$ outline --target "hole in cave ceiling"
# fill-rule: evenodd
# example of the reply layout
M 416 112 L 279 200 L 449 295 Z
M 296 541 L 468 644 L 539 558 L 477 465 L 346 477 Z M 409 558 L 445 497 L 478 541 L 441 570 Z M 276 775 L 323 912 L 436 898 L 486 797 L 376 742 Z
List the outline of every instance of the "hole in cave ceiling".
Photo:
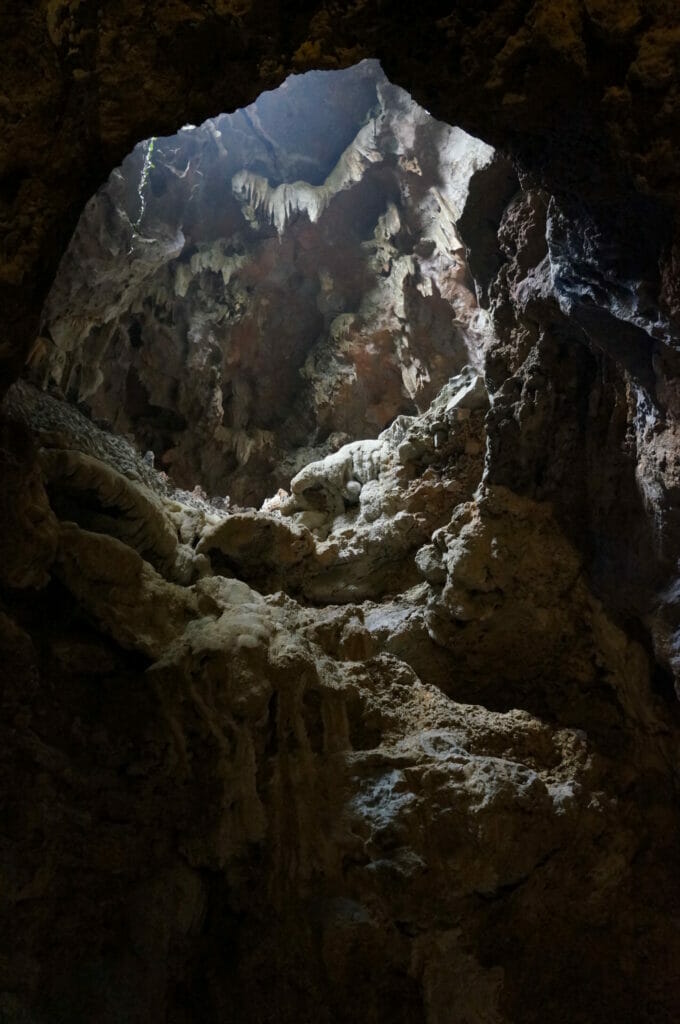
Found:
M 292 76 L 277 90 L 262 94 L 251 107 L 182 128 L 175 136 L 142 141 L 88 203 L 64 257 L 43 314 L 44 355 L 31 368 L 34 382 L 57 391 L 108 429 L 129 436 L 180 487 L 229 496 L 235 503 L 258 505 L 304 466 L 353 439 L 374 437 L 398 415 L 423 411 L 448 379 L 468 363 L 477 364 L 485 328 L 456 224 L 463 211 L 472 175 L 492 164 L 491 147 L 433 118 L 384 76 L 379 64 L 371 59 L 346 70 Z

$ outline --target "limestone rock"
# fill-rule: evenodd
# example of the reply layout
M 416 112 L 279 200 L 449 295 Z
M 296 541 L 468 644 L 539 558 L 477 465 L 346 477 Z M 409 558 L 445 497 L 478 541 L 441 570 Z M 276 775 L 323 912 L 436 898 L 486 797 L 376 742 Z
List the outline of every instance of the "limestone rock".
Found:
M 317 79 L 292 78 L 284 90 L 264 96 L 250 108 L 139 146 L 88 205 L 66 255 L 45 310 L 43 334 L 52 340 L 31 364 L 35 381 L 52 383 L 121 433 L 131 434 L 183 488 L 197 484 L 241 502 L 258 504 L 307 462 L 331 452 L 335 435 L 363 438 L 374 436 L 399 414 L 425 410 L 448 377 L 474 356 L 480 335 L 463 246 L 454 227 L 466 205 L 468 180 L 494 155 L 488 146 L 436 121 L 385 78 L 375 61 L 342 73 L 343 88 L 329 90 L 324 145 L 336 149 L 319 160 L 311 116 L 296 133 L 277 130 L 310 95 Z
M 75 395 L 130 392 L 119 427 L 132 417 L 155 439 L 141 445 L 161 466 L 168 439 L 200 420 L 237 466 L 259 478 L 254 503 L 302 471 L 303 486 L 258 513 L 215 505 L 193 486 L 208 481 L 180 448 L 172 464 L 187 491 L 175 493 L 127 441 L 107 435 L 62 401 L 16 385 L 3 411 L 0 767 L 4 792 L 0 862 L 6 911 L 0 960 L 0 1016 L 15 1023 L 88 1022 L 407 1024 L 675 1021 L 678 999 L 677 710 L 670 671 L 677 668 L 677 190 L 678 34 L 674 5 L 606 2 L 442 5 L 310 5 L 295 14 L 255 2 L 90 5 L 55 2 L 7 11 L 4 19 L 0 218 L 3 225 L 1 387 L 16 377 L 29 348 L 37 377 L 55 356 L 54 342 L 38 329 L 42 306 L 83 204 L 137 140 L 245 103 L 295 69 L 340 67 L 370 55 L 430 110 L 507 154 L 476 170 L 445 268 L 427 266 L 443 234 L 403 247 L 413 207 L 392 195 L 368 226 L 374 301 L 355 303 L 335 266 L 304 250 L 316 276 L 313 356 L 296 350 L 309 405 L 329 436 L 317 437 L 308 421 L 277 451 L 278 423 L 252 422 L 252 412 L 274 407 L 285 382 L 255 359 L 233 391 L 220 394 L 212 342 L 193 351 L 184 421 L 167 416 L 183 353 L 172 327 L 149 315 L 160 334 L 154 366 L 143 365 L 136 326 L 125 340 L 103 316 L 69 385 Z M 293 231 L 299 250 L 352 192 L 319 193 L 342 151 L 282 145 L 272 105 L 239 140 L 264 164 L 249 171 L 239 227 L 258 239 L 264 262 L 291 255 L 269 214 Z M 229 292 L 229 314 L 251 301 L 239 282 L 261 269 L 209 237 L 187 252 L 197 221 L 191 212 L 171 229 L 116 250 L 135 259 L 128 278 L 98 283 L 109 299 L 154 284 L 154 307 L 172 311 L 200 280 L 207 304 Z M 490 408 L 424 411 L 472 351 L 392 346 L 403 303 L 422 340 L 433 336 L 455 293 Z M 150 226 L 157 190 L 176 200 L 201 183 L 195 159 L 173 161 L 158 139 L 166 163 L 157 171 L 147 143 L 133 157 L 148 186 L 142 219 L 135 175 L 129 220 Z M 415 186 L 441 173 L 401 137 L 394 155 L 404 181 Z M 376 437 L 400 410 L 377 466 L 348 452 L 325 464 L 343 445 Z M 73 523 L 91 521 L 90 492 L 133 510 L 97 533 Z M 43 474 L 50 463 L 96 483 L 69 491 L 70 512 Z M 366 106 L 365 83 L 338 105 L 350 145 Z M 184 577 L 170 557 L 168 522 L 183 546 L 207 545 Z M 317 592 L 316 558 L 324 545 L 338 584 Z M 433 192 L 419 206 L 420 223 L 435 225 L 444 206 Z M 256 585 L 258 546 L 290 561 L 285 573 L 265 561 Z M 272 305 L 269 323 L 288 339 L 285 315 Z M 205 127 L 220 168 L 220 126 Z M 134 521 L 154 540 L 136 551 Z M 290 190 L 303 165 L 312 172 L 303 190 Z M 398 543 L 397 516 L 416 526 Z M 64 323 L 67 362 L 78 349 Z M 381 328 L 362 335 L 365 313 Z M 233 349 L 245 361 L 251 338 Z M 102 353 L 115 356 L 103 379 Z

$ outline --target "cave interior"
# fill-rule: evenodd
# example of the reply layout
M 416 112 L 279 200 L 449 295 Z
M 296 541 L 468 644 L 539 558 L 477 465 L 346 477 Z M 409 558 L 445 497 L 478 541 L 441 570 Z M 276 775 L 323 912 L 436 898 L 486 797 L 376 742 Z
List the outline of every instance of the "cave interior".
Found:
M 603 2 L 424 5 L 420 17 L 370 1 L 340 14 L 331 6 L 305 5 L 291 22 L 254 2 L 158 5 L 151 23 L 115 15 L 56 0 L 8 24 L 8 98 L 1 97 L 0 218 L 7 229 L 0 284 L 7 314 L 0 344 L 3 532 L 0 541 L 1 755 L 0 871 L 4 925 L 0 946 L 0 1022 L 10 1024 L 590 1024 L 670 1024 L 680 1017 L 678 746 L 680 731 L 679 441 L 680 237 L 677 196 L 680 31 L 671 5 Z

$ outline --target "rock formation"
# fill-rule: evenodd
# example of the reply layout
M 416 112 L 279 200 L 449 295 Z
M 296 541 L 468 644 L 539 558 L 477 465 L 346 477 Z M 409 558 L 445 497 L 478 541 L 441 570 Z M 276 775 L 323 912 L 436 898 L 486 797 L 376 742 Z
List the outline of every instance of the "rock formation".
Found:
M 34 344 L 25 378 L 10 385 L 2 407 L 3 520 L 0 621 L 3 672 L 1 873 L 6 916 L 0 956 L 0 1018 L 13 1024 L 361 1021 L 445 1024 L 672 1022 L 679 1016 L 677 705 L 672 683 L 678 672 L 677 242 L 673 247 L 678 34 L 668 4 L 484 4 L 413 16 L 369 1 L 344 11 L 306 8 L 290 23 L 257 3 L 160 5 L 152 36 L 147 13 L 124 0 L 114 13 L 57 3 L 6 25 L 13 97 L 2 103 L 15 147 L 3 170 L 3 218 L 10 223 L 3 279 L 18 289 L 7 306 L 6 377 Z M 430 201 L 436 170 L 426 160 L 459 135 L 423 116 L 419 151 L 401 141 L 386 99 L 413 117 L 415 108 L 369 64 L 339 115 L 342 143 L 289 151 L 270 133 L 264 96 L 257 145 L 232 166 L 220 148 L 228 129 L 213 100 L 229 82 L 232 108 L 295 68 L 343 66 L 378 55 L 387 73 L 434 112 L 505 151 L 503 160 L 483 146 L 446 223 L 463 251 L 445 251 Z M 267 392 L 247 394 L 227 360 L 210 367 L 170 352 L 167 375 L 177 382 L 187 365 L 206 400 L 222 400 L 205 438 L 222 437 L 233 458 L 220 478 L 195 433 L 196 407 L 178 408 L 160 381 L 162 342 L 177 340 L 175 320 L 190 290 L 199 353 L 210 350 L 211 310 L 233 325 L 215 347 L 239 353 L 239 368 L 288 396 L 280 422 L 258 420 Z M 141 146 L 88 213 L 97 244 L 78 232 L 42 308 L 77 213 L 129 143 L 212 113 L 212 123 L 180 133 L 184 145 L 212 136 L 211 166 L 235 180 L 224 224 L 194 214 L 188 163 L 163 140 Z M 290 290 L 295 265 L 316 317 L 284 377 L 250 341 L 259 311 L 244 282 Z M 408 376 L 397 297 L 420 340 L 409 350 L 429 372 Z M 367 217 L 335 245 L 322 229 L 338 229 L 352 196 Z M 41 146 L 55 135 L 55 113 L 74 134 L 39 171 Z M 353 294 L 337 268 L 362 243 L 361 279 Z M 373 122 L 385 150 L 352 173 Z M 130 263 L 105 273 L 107 237 Z M 249 443 L 270 431 L 261 460 L 241 457 Z M 233 479 L 237 505 L 209 499 L 194 482 L 223 497 Z M 362 320 L 349 345 L 339 329 L 349 314 Z M 163 202 L 176 211 L 164 233 L 157 215 Z M 76 288 L 78 259 L 95 291 Z M 366 317 L 362 286 L 380 293 Z M 327 262 L 302 255 L 309 239 Z
M 35 524 L 30 573 L 8 577 L 14 615 L 1 620 L 6 664 L 4 747 L 11 833 L 3 855 L 14 925 L 3 1010 L 7 1020 L 297 1021 L 301 1019 L 430 1021 L 601 1020 L 647 1002 L 669 1013 L 675 997 L 667 902 L 676 890 L 677 824 L 670 800 L 676 731 L 653 688 L 648 657 L 609 617 L 588 586 L 582 560 L 546 505 L 482 482 L 486 391 L 471 370 L 446 385 L 426 413 L 398 419 L 376 439 L 353 442 L 304 469 L 260 511 L 219 508 L 168 486 L 128 444 L 99 430 L 71 407 L 22 383 L 11 388 L 6 405 L 18 432 L 30 430 L 39 450 L 24 452 L 29 487 L 14 499 L 17 517 Z M 648 955 L 638 958 L 634 937 L 641 935 Z
M 304 465 L 351 439 L 373 437 L 399 414 L 425 409 L 447 379 L 479 352 L 487 326 L 470 290 L 473 286 L 455 224 L 466 204 L 469 178 L 495 161 L 491 148 L 435 120 L 386 80 L 376 62 L 367 61 L 348 71 L 297 76 L 247 109 L 139 146 L 86 208 L 49 296 L 43 323 L 44 350 L 34 360 L 33 373 L 119 433 L 131 434 L 182 485 L 258 505 Z M 511 189 L 514 178 L 507 164 L 502 168 Z

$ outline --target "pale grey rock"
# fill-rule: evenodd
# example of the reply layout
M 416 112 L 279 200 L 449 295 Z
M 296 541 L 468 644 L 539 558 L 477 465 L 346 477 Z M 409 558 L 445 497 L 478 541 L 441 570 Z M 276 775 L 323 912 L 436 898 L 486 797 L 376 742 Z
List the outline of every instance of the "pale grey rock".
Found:
M 236 503 L 256 506 L 311 462 L 318 461 L 352 439 L 374 437 L 401 413 L 424 412 L 451 374 L 470 361 L 477 364 L 489 330 L 480 318 L 456 225 L 466 206 L 470 178 L 494 159 L 491 147 L 435 120 L 403 91 L 389 84 L 375 61 L 344 73 L 345 91 L 329 94 L 323 143 L 310 136 L 318 111 L 295 133 L 280 130 L 290 120 L 286 93 L 262 96 L 252 107 L 169 138 L 142 142 L 86 207 L 44 311 L 43 344 L 30 369 L 35 383 L 53 386 L 121 434 L 129 434 L 184 491 L 200 484 L 210 494 L 229 495 Z M 303 85 L 290 83 L 302 103 Z

